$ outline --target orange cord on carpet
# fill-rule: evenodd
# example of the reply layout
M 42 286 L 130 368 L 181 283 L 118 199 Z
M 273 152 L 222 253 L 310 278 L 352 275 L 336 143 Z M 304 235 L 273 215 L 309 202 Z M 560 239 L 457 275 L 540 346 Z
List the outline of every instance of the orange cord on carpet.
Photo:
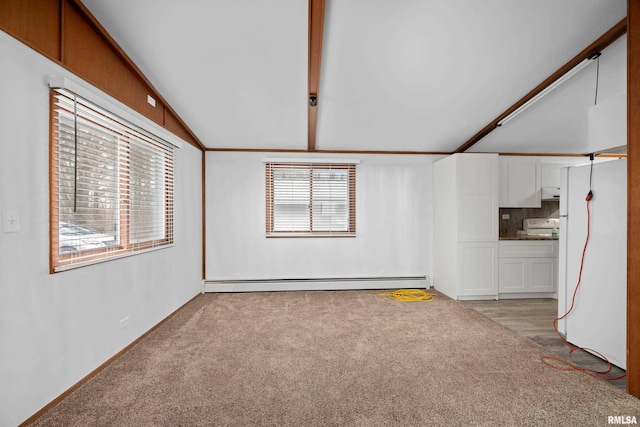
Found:
M 596 355 L 608 364 L 608 368 L 600 371 L 581 367 L 565 359 L 553 356 L 542 356 L 542 362 L 553 368 L 565 371 L 574 370 L 582 372 L 597 379 L 608 381 L 620 379 L 625 377 L 626 373 L 616 377 L 607 377 L 603 375 L 611 372 L 613 364 L 603 355 L 594 349 L 575 346 L 568 342 L 566 338 L 558 331 L 558 321 L 567 317 L 574 309 L 576 295 L 580 285 L 584 263 L 584 259 L 590 236 L 590 209 L 589 204 L 593 196 L 591 189 L 586 198 L 587 220 L 587 235 L 582 253 L 582 255 L 577 283 L 574 290 L 572 298 L 571 306 L 565 314 L 555 319 L 553 323 L 556 332 L 567 346 L 571 355 L 575 350 L 587 351 Z

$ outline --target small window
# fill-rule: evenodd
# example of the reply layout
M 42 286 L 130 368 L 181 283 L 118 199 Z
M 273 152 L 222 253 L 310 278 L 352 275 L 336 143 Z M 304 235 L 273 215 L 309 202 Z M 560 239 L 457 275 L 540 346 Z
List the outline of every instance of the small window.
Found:
M 51 171 L 50 175 L 51 227 L 51 271 L 55 272 L 85 264 L 173 244 L 173 147 L 155 136 L 125 121 L 92 103 L 64 89 L 51 89 Z
M 293 163 L 272 163 L 266 162 L 266 236 L 355 236 L 356 229 L 355 218 L 355 164 L 337 164 L 325 163 L 321 164 Z

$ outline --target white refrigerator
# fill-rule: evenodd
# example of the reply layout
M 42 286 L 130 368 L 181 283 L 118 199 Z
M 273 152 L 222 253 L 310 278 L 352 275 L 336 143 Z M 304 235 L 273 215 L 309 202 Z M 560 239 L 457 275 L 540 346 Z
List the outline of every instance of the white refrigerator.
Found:
M 558 315 L 562 316 L 569 310 L 573 294 L 577 284 L 583 250 L 587 236 L 587 195 L 591 184 L 593 195 L 589 206 L 591 217 L 589 242 L 585 254 L 581 280 L 575 300 L 573 311 L 563 320 L 559 321 L 559 331 L 566 335 L 567 340 L 574 345 L 593 349 L 606 357 L 616 366 L 626 369 L 626 270 L 627 162 L 623 159 L 598 163 L 582 166 L 561 169 L 559 265 L 558 292 Z

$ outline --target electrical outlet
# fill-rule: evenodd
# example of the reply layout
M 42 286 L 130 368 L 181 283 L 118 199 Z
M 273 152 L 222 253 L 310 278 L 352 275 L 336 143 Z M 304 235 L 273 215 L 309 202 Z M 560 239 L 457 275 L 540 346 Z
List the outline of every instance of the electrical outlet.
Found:
M 122 329 L 128 326 L 130 322 L 130 318 L 131 317 L 127 316 L 120 320 L 120 325 L 121 329 Z
M 510 214 L 502 214 L 501 218 L 504 220 L 506 220 L 510 219 Z
M 14 233 L 19 232 L 20 228 L 19 213 L 16 211 L 3 211 L 3 233 Z

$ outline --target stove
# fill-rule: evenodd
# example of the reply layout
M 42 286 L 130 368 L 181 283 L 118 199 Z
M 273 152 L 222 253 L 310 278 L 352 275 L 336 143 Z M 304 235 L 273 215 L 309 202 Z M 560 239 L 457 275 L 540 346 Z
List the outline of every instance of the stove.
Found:
M 526 235 L 534 236 L 549 237 L 555 236 L 559 235 L 560 229 L 559 230 L 560 223 L 558 218 L 531 218 L 523 220 L 523 229 Z M 555 228 L 556 233 L 553 232 Z

